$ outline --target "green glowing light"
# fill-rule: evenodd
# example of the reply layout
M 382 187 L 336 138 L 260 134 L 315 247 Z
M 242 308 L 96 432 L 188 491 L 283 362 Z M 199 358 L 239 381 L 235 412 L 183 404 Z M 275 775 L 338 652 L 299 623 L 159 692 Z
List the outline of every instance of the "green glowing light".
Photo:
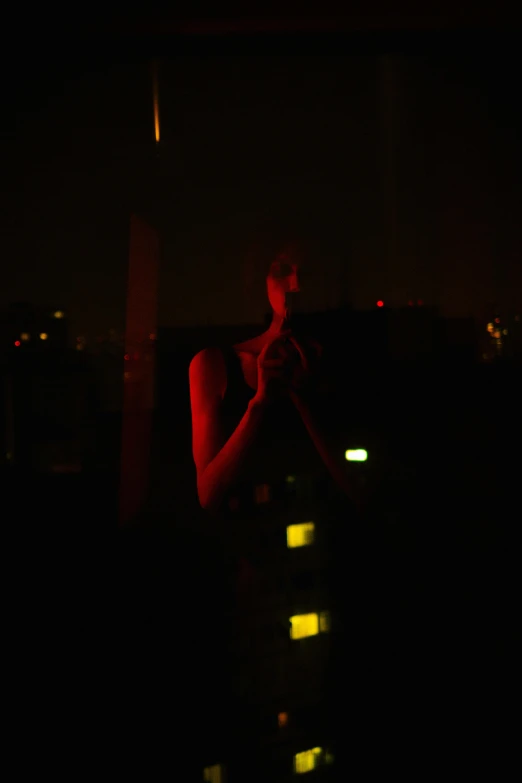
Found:
M 362 449 L 354 449 L 345 451 L 345 457 L 347 461 L 351 461 L 362 462 L 366 461 L 368 458 L 368 454 L 366 450 Z

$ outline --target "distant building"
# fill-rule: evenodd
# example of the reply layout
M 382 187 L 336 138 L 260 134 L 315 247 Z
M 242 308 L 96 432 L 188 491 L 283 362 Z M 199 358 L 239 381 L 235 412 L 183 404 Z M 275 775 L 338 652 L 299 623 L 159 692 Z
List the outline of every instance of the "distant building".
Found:
M 335 718 L 329 712 L 332 682 L 330 662 L 334 635 L 342 623 L 330 586 L 333 572 L 331 532 L 335 503 L 325 469 L 316 463 L 304 464 L 301 442 L 285 443 L 287 465 L 278 464 L 279 453 L 271 457 L 271 468 L 284 477 L 273 483 L 243 483 L 229 500 L 230 527 L 224 545 L 229 554 L 234 553 L 242 563 L 239 602 L 243 617 L 238 635 L 229 641 L 234 673 L 233 690 L 249 708 L 239 716 L 227 708 L 227 742 L 221 748 L 201 741 L 202 779 L 214 783 L 272 780 L 289 781 L 301 773 L 312 772 L 315 780 L 331 780 L 335 772 L 334 743 L 329 727 Z M 149 508 L 170 509 L 184 510 L 190 527 L 190 510 L 197 492 L 190 450 L 190 412 L 188 392 L 188 363 L 197 350 L 212 344 L 229 345 L 259 332 L 259 327 L 160 331 L 158 343 L 159 431 L 151 469 L 153 488 Z M 225 721 L 221 703 L 206 705 L 215 715 L 216 727 Z M 339 434 L 340 449 L 348 445 Z M 226 623 L 226 610 L 221 613 Z
M 39 472 L 80 472 L 82 468 L 82 453 L 84 449 L 89 402 L 89 374 L 83 356 L 68 348 L 68 321 L 66 312 L 60 307 L 34 305 L 29 303 L 14 303 L 0 313 L 0 336 L 2 361 L 3 417 L 5 421 L 1 460 L 18 467 Z
M 304 469 L 296 443 L 294 462 L 289 457 L 284 481 L 246 484 L 229 501 L 231 524 L 224 543 L 229 553 L 247 550 L 244 580 L 259 580 L 255 603 L 250 604 L 248 621 L 231 643 L 236 675 L 235 687 L 251 707 L 247 715 L 230 715 L 229 736 L 238 735 L 234 744 L 201 746 L 201 775 L 209 783 L 260 780 L 290 781 L 297 775 L 310 772 L 313 780 L 341 779 L 343 737 L 336 735 L 336 716 L 329 713 L 332 681 L 328 681 L 329 667 L 339 676 L 341 666 L 351 667 L 348 647 L 343 662 L 330 665 L 339 634 L 353 635 L 350 645 L 359 646 L 355 624 L 344 630 L 350 597 L 342 593 L 361 553 L 335 533 L 336 517 L 329 488 L 322 473 Z M 426 456 L 425 434 L 419 425 L 427 422 L 421 406 L 412 403 L 410 381 L 421 364 L 433 362 L 433 372 L 423 376 L 430 391 L 432 379 L 455 380 L 453 364 L 440 373 L 438 363 L 445 358 L 463 366 L 463 376 L 474 382 L 475 374 L 485 369 L 476 364 L 478 341 L 473 319 L 444 319 L 434 309 L 417 306 L 394 311 L 384 307 L 362 312 L 344 309 L 295 317 L 295 326 L 315 336 L 330 349 L 341 380 L 348 414 L 335 433 L 339 448 L 368 450 L 368 459 L 349 465 L 355 481 L 371 484 L 380 469 L 385 477 L 374 499 L 374 515 L 384 527 L 393 530 L 409 505 L 413 477 Z M 190 452 L 190 404 L 187 366 L 196 352 L 209 345 L 231 345 L 259 333 L 259 326 L 243 327 L 207 327 L 196 329 L 160 329 L 158 336 L 157 414 L 148 511 L 173 520 L 172 524 L 189 528 L 198 521 L 195 471 Z M 451 412 L 455 397 L 451 383 L 440 382 L 449 393 L 438 404 Z M 205 707 L 215 716 L 215 726 L 224 721 L 222 704 L 209 701 Z M 205 616 L 205 641 L 212 649 L 211 609 Z M 195 529 L 196 550 L 205 542 Z M 395 368 L 383 374 L 381 365 L 388 363 Z M 225 623 L 225 610 L 218 616 Z

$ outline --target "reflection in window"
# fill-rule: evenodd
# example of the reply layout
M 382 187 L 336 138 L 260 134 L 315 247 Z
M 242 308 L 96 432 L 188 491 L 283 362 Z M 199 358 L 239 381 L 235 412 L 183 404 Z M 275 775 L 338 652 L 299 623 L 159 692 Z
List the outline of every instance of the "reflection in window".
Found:
M 287 544 L 288 548 L 293 548 L 310 545 L 314 542 L 314 538 L 315 526 L 313 522 L 304 522 L 306 523 L 295 524 L 287 527 Z
M 203 779 L 206 783 L 225 783 L 224 768 L 222 764 L 217 764 L 204 768 Z
M 294 757 L 294 772 L 297 774 L 305 773 L 317 768 L 321 762 L 322 749 L 318 747 L 298 753 Z
M 271 489 L 270 485 L 266 484 L 262 484 L 255 487 L 255 500 L 256 504 L 268 503 L 271 499 Z
M 293 639 L 300 639 L 319 634 L 319 618 L 317 613 L 309 613 L 307 614 L 297 615 L 290 617 L 290 622 L 291 626 L 290 631 L 290 637 Z

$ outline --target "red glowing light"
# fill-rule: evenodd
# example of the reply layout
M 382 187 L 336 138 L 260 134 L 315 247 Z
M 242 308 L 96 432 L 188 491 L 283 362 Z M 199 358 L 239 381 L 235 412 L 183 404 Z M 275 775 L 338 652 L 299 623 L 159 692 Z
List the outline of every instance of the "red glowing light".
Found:
M 499 324 L 500 322 L 500 317 L 499 319 L 498 317 L 494 319 L 495 323 Z
M 378 300 L 376 304 L 377 304 L 377 307 L 382 307 L 384 306 L 384 302 L 382 300 Z
M 14 343 L 15 346 L 18 347 L 21 345 L 21 342 L 18 340 L 17 339 Z
M 410 307 L 414 305 L 412 304 L 414 304 L 412 300 L 409 300 L 408 302 L 408 306 L 410 306 Z
M 127 361 L 131 360 L 130 359 L 130 355 L 129 354 L 125 354 L 124 356 L 124 360 Z
M 423 304 L 423 300 L 422 299 L 418 299 L 420 300 L 417 300 L 417 304 L 420 306 L 424 305 Z

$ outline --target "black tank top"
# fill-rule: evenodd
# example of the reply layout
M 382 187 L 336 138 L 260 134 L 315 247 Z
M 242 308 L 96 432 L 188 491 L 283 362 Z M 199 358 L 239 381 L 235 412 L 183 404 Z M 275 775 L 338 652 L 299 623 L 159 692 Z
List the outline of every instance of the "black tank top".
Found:
M 254 600 L 251 586 L 246 588 L 245 583 L 254 584 L 271 564 L 270 536 L 272 532 L 280 547 L 285 528 L 285 518 L 290 523 L 304 514 L 314 518 L 331 504 L 330 495 L 323 490 L 331 483 L 327 471 L 292 401 L 284 398 L 266 408 L 260 431 L 242 467 L 240 479 L 224 498 L 219 514 L 223 524 L 218 526 L 226 542 L 227 558 L 239 594 L 248 595 L 248 601 Z M 221 414 L 226 440 L 233 434 L 256 392 L 245 381 L 240 360 L 232 347 L 221 348 L 227 372 L 227 385 L 221 408 Z M 297 507 L 292 487 L 300 487 Z
M 247 484 L 255 491 L 255 487 L 264 484 L 276 484 L 290 475 L 322 471 L 323 465 L 306 429 L 294 405 L 290 399 L 283 398 L 267 408 L 257 438 L 244 463 L 238 488 L 244 489 Z M 246 383 L 239 358 L 232 347 L 222 349 L 227 375 L 227 386 L 221 408 L 221 413 L 227 439 L 232 435 L 246 411 L 256 392 Z

